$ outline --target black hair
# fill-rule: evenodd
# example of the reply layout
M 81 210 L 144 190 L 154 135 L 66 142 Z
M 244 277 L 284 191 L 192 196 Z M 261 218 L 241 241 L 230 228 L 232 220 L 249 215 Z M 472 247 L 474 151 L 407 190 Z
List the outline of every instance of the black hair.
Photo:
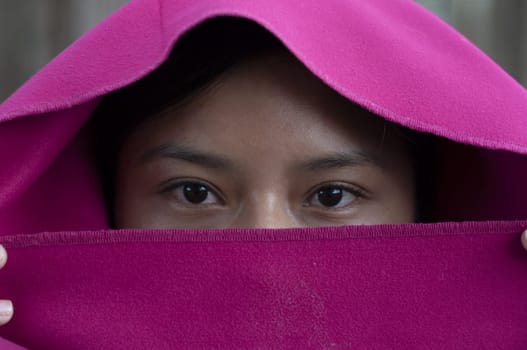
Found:
M 435 215 L 437 198 L 437 177 L 438 155 L 438 138 L 433 135 L 423 133 L 397 126 L 404 140 L 406 140 L 406 144 L 412 158 L 413 162 L 415 182 L 415 222 L 428 222 L 432 221 Z
M 215 80 L 220 75 L 234 66 L 255 56 L 284 48 L 280 41 L 270 33 L 254 22 L 245 19 L 232 17 L 218 17 L 204 22 L 182 36 L 165 62 L 157 69 L 137 82 L 111 93 L 104 97 L 90 120 L 90 129 L 96 141 L 94 145 L 95 158 L 100 174 L 111 226 L 113 226 L 114 214 L 113 210 L 116 169 L 119 151 L 127 136 L 143 122 L 176 105 L 184 104 L 199 91 Z M 425 203 L 430 203 L 428 196 L 424 196 L 424 188 L 429 186 L 427 177 L 422 176 L 419 169 L 429 169 L 428 155 L 423 159 L 423 144 L 421 136 L 405 129 L 404 133 L 416 161 L 418 196 L 418 220 L 422 220 L 425 210 Z
M 110 223 L 113 227 L 114 184 L 116 173 L 116 165 L 120 148 L 127 136 L 143 122 L 168 108 L 185 102 L 199 91 L 204 88 L 222 73 L 254 56 L 283 48 L 282 43 L 270 33 L 252 21 L 234 17 L 218 17 L 206 21 L 182 36 L 164 63 L 154 71 L 137 82 L 111 93 L 103 98 L 90 119 L 90 130 L 97 141 L 94 146 L 94 154 L 101 178 L 103 190 L 108 209 Z

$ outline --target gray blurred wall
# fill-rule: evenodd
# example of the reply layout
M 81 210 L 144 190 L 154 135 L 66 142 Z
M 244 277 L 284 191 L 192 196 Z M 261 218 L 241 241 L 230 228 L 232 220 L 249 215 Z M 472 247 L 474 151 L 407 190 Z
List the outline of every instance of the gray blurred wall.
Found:
M 419 0 L 418 2 L 437 14 L 453 26 L 492 58 L 510 74 L 527 87 L 527 0 Z
M 126 2 L 125 0 L 0 0 L 0 101 L 2 101 L 26 80 L 60 51 L 103 18 Z M 489 55 L 520 82 L 527 86 L 527 0 L 419 0 L 423 5 L 436 13 L 459 30 Z
M 127 0 L 0 0 L 0 103 L 25 81 L 55 56 L 95 24 L 124 4 Z

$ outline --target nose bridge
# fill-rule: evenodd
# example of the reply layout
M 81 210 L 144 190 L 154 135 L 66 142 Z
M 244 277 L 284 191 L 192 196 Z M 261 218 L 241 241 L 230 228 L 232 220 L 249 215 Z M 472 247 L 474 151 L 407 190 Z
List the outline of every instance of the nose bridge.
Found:
M 298 227 L 299 225 L 289 206 L 287 196 L 277 191 L 265 191 L 267 192 L 254 193 L 247 199 L 239 213 L 233 226 L 237 227 L 256 228 L 283 228 Z

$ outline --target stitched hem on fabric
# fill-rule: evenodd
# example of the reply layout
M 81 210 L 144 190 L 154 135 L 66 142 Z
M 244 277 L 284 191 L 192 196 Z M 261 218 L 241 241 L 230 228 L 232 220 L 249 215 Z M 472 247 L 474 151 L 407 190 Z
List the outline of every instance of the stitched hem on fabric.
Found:
M 453 222 L 422 224 L 366 225 L 303 228 L 271 229 L 228 228 L 222 229 L 133 229 L 111 230 L 78 231 L 44 232 L 33 234 L 20 234 L 0 237 L 0 243 L 7 248 L 19 248 L 35 246 L 70 245 L 144 243 L 197 242 L 257 242 L 335 240 L 385 238 L 400 238 L 475 235 L 518 234 L 527 228 L 527 221 L 488 221 L 484 222 Z

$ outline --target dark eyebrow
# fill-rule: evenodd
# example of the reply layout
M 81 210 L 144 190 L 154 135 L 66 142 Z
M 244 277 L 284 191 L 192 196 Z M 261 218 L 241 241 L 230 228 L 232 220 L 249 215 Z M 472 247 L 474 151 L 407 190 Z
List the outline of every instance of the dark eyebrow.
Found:
M 368 166 L 373 166 L 383 168 L 382 164 L 378 158 L 372 155 L 362 152 L 352 151 L 350 152 L 336 153 L 302 162 L 298 164 L 295 168 L 302 170 L 314 171 L 319 170 L 325 170 L 345 167 Z
M 202 152 L 185 145 L 175 144 L 163 144 L 145 151 L 140 158 L 140 163 L 145 163 L 159 158 L 163 159 L 166 158 L 187 161 L 207 168 L 216 169 L 220 169 L 229 168 L 233 166 L 231 161 L 221 156 L 210 153 Z

